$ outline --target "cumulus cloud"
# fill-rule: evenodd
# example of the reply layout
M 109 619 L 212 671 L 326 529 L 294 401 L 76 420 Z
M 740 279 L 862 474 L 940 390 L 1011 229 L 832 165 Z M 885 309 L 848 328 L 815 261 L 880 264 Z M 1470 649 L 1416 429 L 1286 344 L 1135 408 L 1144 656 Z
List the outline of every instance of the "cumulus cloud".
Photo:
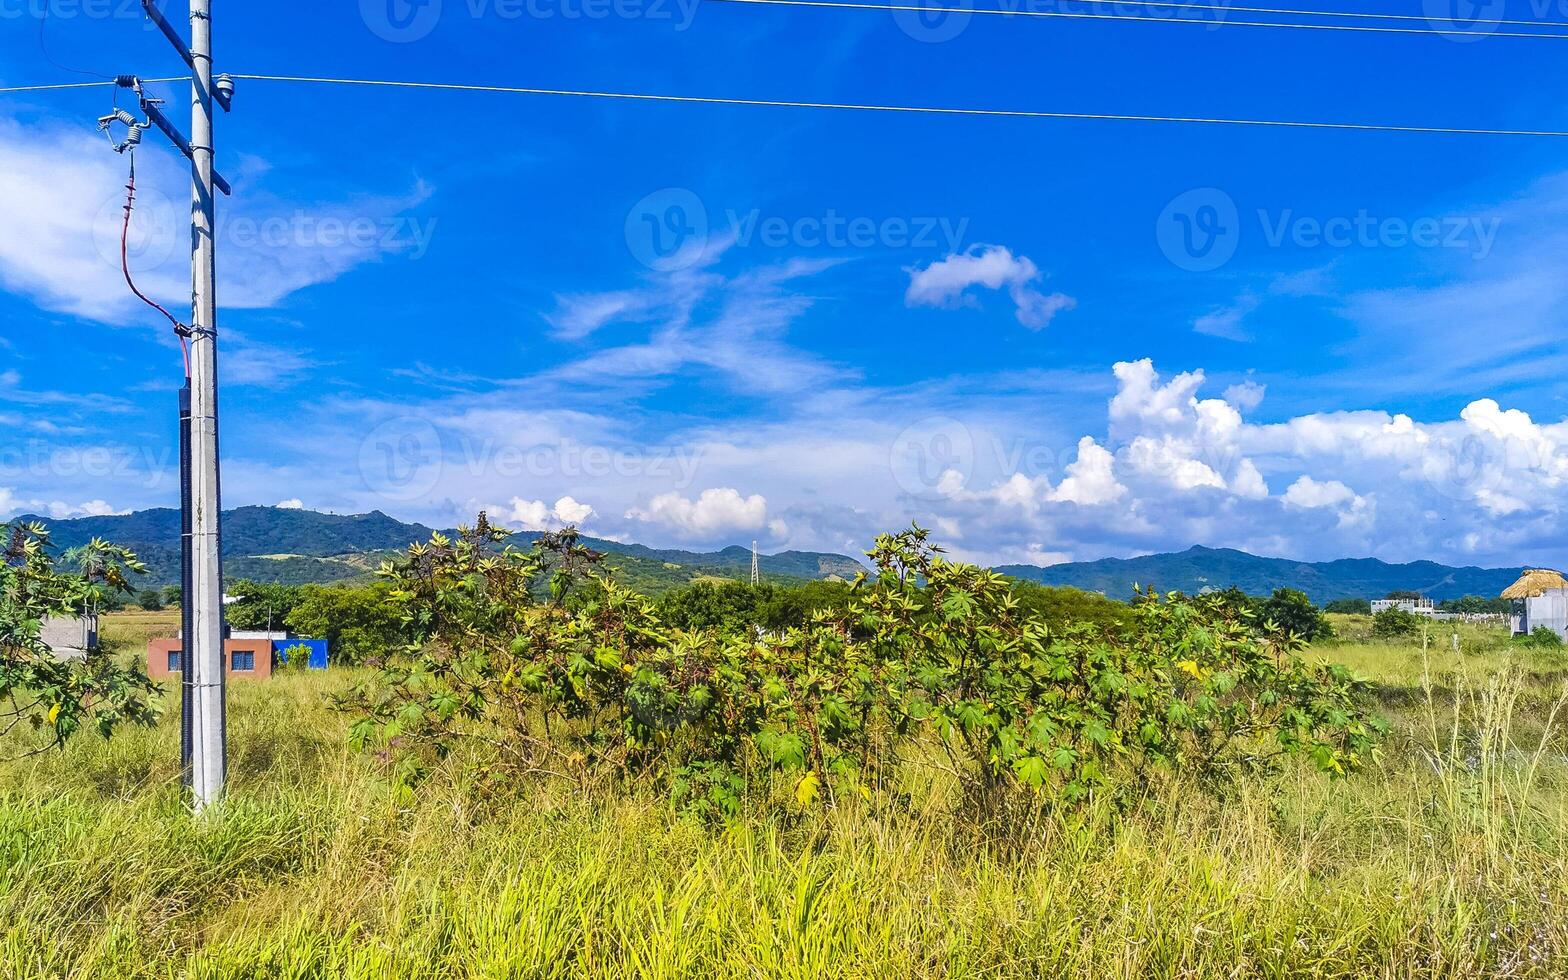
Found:
M 746 497 L 733 488 L 714 488 L 705 490 L 694 500 L 673 492 L 657 495 L 645 507 L 633 508 L 625 515 L 630 519 L 661 526 L 705 539 L 736 531 L 756 531 L 768 524 L 768 506 L 765 497 L 756 494 Z
M 920 516 L 927 524 L 963 530 L 958 551 L 974 560 L 1034 562 L 1030 555 L 1069 555 L 1080 559 L 1178 549 L 1198 543 L 1306 559 L 1372 555 L 1400 562 L 1424 558 L 1473 561 L 1483 557 L 1498 565 L 1559 561 L 1568 544 L 1562 521 L 1568 509 L 1568 420 L 1545 423 L 1487 397 L 1473 401 L 1454 418 L 1429 422 L 1382 411 L 1346 411 L 1303 415 L 1272 423 L 1252 423 L 1245 414 L 1262 400 L 1262 384 L 1232 384 L 1221 398 L 1204 398 L 1204 371 L 1160 375 L 1151 360 L 1115 364 L 1117 388 L 1107 407 L 1108 438 L 1083 437 L 1056 481 L 1045 473 L 1003 472 L 988 480 L 969 477 L 945 482 Z
M 905 299 L 908 306 L 953 307 L 976 304 L 969 290 L 976 286 L 991 290 L 1006 289 L 1016 308 L 1016 317 L 1019 323 L 1033 330 L 1044 329 L 1058 313 L 1074 308 L 1076 300 L 1060 292 L 1045 294 L 1036 285 L 1044 276 L 1031 260 L 1023 256 L 1015 256 L 1005 246 L 975 246 L 963 253 L 952 254 L 923 268 L 910 268 L 910 280 Z
M 0 519 L 14 517 L 24 514 L 33 514 L 59 520 L 84 517 L 113 516 L 130 512 L 116 507 L 99 498 L 74 505 L 61 500 L 25 499 L 19 496 L 13 488 L 0 487 Z
M 552 506 L 541 500 L 528 500 L 514 496 L 509 505 L 488 507 L 486 511 L 501 524 L 527 531 L 541 531 L 554 530 L 566 526 L 579 526 L 594 515 L 594 508 L 569 496 L 562 496 Z

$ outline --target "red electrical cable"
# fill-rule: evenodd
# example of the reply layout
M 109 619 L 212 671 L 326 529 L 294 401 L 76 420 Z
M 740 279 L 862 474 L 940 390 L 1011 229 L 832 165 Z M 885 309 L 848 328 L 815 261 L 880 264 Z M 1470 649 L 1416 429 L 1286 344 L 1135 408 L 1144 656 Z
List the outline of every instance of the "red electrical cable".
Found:
M 124 209 L 124 221 L 122 226 L 121 249 L 122 270 L 126 283 L 134 294 L 146 304 L 155 309 L 171 322 L 181 344 L 186 379 L 190 378 L 190 354 L 187 328 L 162 306 L 142 293 L 134 282 L 128 263 L 128 231 L 134 205 L 135 183 L 135 173 L 134 152 L 130 159 L 130 169 L 127 187 L 127 200 Z

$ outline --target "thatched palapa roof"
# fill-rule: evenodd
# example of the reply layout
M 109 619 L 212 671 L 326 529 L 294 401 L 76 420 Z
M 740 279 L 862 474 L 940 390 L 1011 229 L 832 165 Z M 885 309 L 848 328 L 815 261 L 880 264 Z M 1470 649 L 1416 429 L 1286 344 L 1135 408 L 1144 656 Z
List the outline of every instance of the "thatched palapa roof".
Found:
M 1512 600 L 1538 597 L 1548 590 L 1568 588 L 1568 580 L 1558 571 L 1547 569 L 1527 569 L 1519 580 L 1501 593 L 1501 598 Z

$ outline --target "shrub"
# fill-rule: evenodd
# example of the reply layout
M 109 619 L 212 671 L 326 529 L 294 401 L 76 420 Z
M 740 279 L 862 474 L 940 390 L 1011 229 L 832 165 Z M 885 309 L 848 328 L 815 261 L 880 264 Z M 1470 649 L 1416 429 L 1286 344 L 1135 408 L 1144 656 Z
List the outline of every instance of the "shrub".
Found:
M 303 644 L 296 644 L 288 647 L 282 652 L 282 664 L 286 669 L 302 671 L 309 668 L 312 651 L 310 646 Z
M 1514 642 L 1521 645 L 1544 649 L 1557 649 L 1563 646 L 1563 641 L 1557 632 L 1546 626 L 1537 626 L 1529 633 L 1515 637 Z
M 945 559 L 920 528 L 880 538 L 869 554 L 877 573 L 860 577 L 843 614 L 824 613 L 776 638 L 665 627 L 646 599 L 594 576 L 597 555 L 578 546 L 575 531 L 543 536 L 531 551 L 516 550 L 482 517 L 453 540 L 439 534 L 384 570 L 412 640 L 347 701 L 362 714 L 352 728 L 356 744 L 386 748 L 407 777 L 466 743 L 490 748 L 497 776 L 550 772 L 582 778 L 592 772 L 650 779 L 699 812 L 733 813 L 746 776 L 778 773 L 790 779 L 798 804 L 887 790 L 920 753 L 903 751 L 913 739 L 933 745 L 962 784 L 965 801 L 985 813 L 1017 794 L 1073 803 L 1098 790 L 1141 783 L 1157 772 L 1190 771 L 1212 779 L 1289 754 L 1307 755 L 1322 771 L 1343 775 L 1364 763 L 1381 727 L 1359 709 L 1366 690 L 1341 667 L 1306 664 L 1296 638 L 1260 639 L 1249 621 L 1211 598 L 1141 596 L 1128 626 L 1111 631 L 1079 625 L 1053 630 L 1021 606 L 1005 576 Z M 565 600 L 583 577 L 594 582 L 575 603 Z M 540 575 L 549 577 L 548 599 L 535 599 Z
M 23 754 L 31 754 L 61 745 L 87 724 L 106 736 L 125 724 L 152 724 L 157 718 L 150 699 L 156 689 L 139 667 L 121 667 L 105 652 L 89 651 L 84 660 L 61 660 L 41 640 L 42 620 L 48 617 L 80 615 L 84 608 L 98 607 L 106 596 L 130 593 L 127 575 L 144 570 L 133 554 L 98 540 L 67 553 L 64 560 L 78 569 L 75 573 L 61 572 L 50 554 L 48 534 L 41 525 L 0 524 L 0 541 L 7 542 L 0 565 L 0 737 L 24 724 L 46 735 L 44 744 Z
M 1389 607 L 1376 614 L 1373 618 L 1372 634 L 1377 637 L 1388 639 L 1414 635 L 1421 630 L 1425 622 L 1423 618 L 1414 613 L 1399 607 Z

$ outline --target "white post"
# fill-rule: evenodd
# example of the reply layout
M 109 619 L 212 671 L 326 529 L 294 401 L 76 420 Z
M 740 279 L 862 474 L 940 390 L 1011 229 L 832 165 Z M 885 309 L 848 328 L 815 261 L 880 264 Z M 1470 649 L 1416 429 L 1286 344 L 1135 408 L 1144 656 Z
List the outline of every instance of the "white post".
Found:
M 188 597 L 194 611 L 192 635 L 186 638 L 187 668 L 194 672 L 192 787 L 194 805 L 199 811 L 221 798 L 226 774 L 226 749 L 224 621 L 220 556 L 220 494 L 216 357 L 215 226 L 211 21 L 211 0 L 190 0 L 191 52 L 193 57 L 191 145 L 193 174 L 191 392 L 193 594 Z

